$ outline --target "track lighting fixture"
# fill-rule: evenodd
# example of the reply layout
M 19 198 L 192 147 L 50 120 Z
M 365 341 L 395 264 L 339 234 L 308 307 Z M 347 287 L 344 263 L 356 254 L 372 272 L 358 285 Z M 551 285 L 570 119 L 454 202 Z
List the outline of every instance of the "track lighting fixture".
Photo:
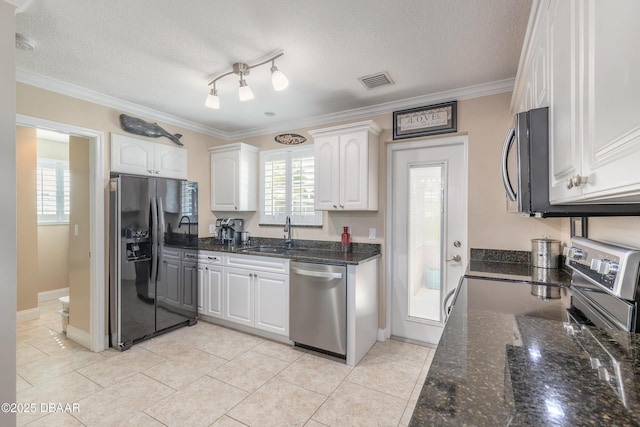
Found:
M 275 66 L 275 60 L 285 53 L 281 51 L 273 56 L 265 60 L 254 65 L 248 65 L 245 63 L 234 63 L 232 70 L 222 74 L 207 84 L 212 87 L 206 99 L 205 105 L 210 108 L 216 109 L 220 109 L 220 101 L 216 87 L 216 82 L 222 78 L 232 74 L 239 75 L 239 87 L 238 94 L 240 102 L 254 99 L 254 94 L 244 77 L 248 75 L 251 69 L 271 62 L 271 73 L 272 85 L 276 91 L 281 91 L 287 88 L 289 82 L 286 76 Z

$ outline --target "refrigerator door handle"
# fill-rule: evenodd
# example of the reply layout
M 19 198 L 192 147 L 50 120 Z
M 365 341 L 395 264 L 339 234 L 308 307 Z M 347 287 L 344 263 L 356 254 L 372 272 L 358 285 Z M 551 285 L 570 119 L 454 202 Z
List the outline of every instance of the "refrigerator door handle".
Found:
M 164 241 L 165 220 L 163 202 L 162 196 L 157 199 L 157 222 L 158 220 L 157 234 L 156 232 L 157 237 L 158 259 L 159 265 L 164 262 L 164 253 L 163 255 Z M 156 280 L 160 279 L 160 269 L 158 269 Z
M 502 179 L 507 195 L 510 200 L 515 202 L 517 200 L 517 196 L 511 184 L 509 175 L 508 170 L 508 155 L 513 145 L 515 137 L 515 128 L 511 128 L 507 133 L 503 146 L 501 159 L 502 173 Z
M 158 268 L 158 236 L 156 231 L 158 227 L 158 216 L 156 198 L 152 196 L 151 201 L 151 216 L 152 222 L 151 227 L 152 233 L 152 251 L 151 280 L 157 280 Z

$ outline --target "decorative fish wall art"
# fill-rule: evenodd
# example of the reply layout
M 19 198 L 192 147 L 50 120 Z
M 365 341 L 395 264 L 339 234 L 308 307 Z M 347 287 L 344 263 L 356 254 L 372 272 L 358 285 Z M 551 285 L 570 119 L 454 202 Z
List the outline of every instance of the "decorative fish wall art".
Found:
M 121 126 L 124 131 L 138 135 L 156 138 L 161 137 L 166 137 L 178 145 L 183 146 L 183 144 L 179 139 L 183 136 L 180 134 L 171 134 L 165 130 L 156 123 L 150 123 L 139 118 L 129 116 L 125 114 L 121 114 L 119 117 Z

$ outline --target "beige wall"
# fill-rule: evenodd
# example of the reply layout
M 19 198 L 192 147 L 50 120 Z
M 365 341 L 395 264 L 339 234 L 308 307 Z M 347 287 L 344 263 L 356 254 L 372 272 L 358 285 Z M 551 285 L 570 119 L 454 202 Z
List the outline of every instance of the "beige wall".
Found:
M 37 280 L 38 284 L 37 288 L 38 292 L 44 292 L 69 287 L 69 259 L 68 254 L 69 232 L 69 228 L 68 224 L 57 224 L 55 225 L 46 225 L 38 226 L 38 248 L 37 253 L 38 263 Z
M 69 288 L 69 324 L 86 332 L 90 332 L 90 313 L 88 309 L 91 305 L 90 296 L 90 208 L 90 141 L 85 138 L 71 136 L 69 140 L 70 201 L 70 211 L 68 232 Z
M 36 133 L 34 129 L 19 127 L 16 131 L 16 164 L 21 166 L 17 169 L 17 203 L 16 207 L 17 217 L 17 234 L 18 238 L 17 245 L 17 310 L 22 311 L 38 307 L 38 264 L 36 255 L 38 248 L 36 194 L 36 160 L 37 146 Z

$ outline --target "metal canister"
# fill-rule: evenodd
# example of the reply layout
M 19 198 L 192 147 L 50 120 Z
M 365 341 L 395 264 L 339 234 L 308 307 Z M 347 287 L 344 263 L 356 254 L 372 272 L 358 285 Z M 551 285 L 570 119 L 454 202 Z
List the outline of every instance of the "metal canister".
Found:
M 534 267 L 551 269 L 559 267 L 560 249 L 560 242 L 561 241 L 547 238 L 542 238 L 538 239 L 532 239 L 532 253 L 531 251 L 532 266 Z

